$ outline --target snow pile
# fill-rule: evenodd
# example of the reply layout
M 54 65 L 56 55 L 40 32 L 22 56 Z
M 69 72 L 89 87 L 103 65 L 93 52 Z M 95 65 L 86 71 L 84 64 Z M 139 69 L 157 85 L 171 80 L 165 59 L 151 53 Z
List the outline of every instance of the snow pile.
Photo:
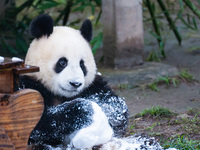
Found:
M 4 62 L 4 57 L 0 56 L 0 63 L 3 62 Z
M 12 57 L 12 62 L 23 62 L 23 59 L 16 57 Z
M 122 138 L 113 138 L 108 142 L 104 144 L 98 148 L 96 149 L 101 150 L 164 150 L 160 144 L 156 141 L 154 137 L 149 138 L 138 136 L 128 136 L 130 137 Z M 66 150 L 78 150 L 74 148 L 72 144 L 69 144 L 67 148 L 64 148 Z M 52 148 L 54 147 L 49 146 L 49 149 L 54 150 L 63 150 L 63 147 L 62 148 L 60 147 Z M 175 148 L 168 148 L 170 149 L 165 149 L 168 150 L 178 150 Z M 92 150 L 92 148 L 88 148 L 90 149 L 79 149 L 82 150 Z
M 138 136 L 139 137 L 133 136 L 129 136 L 129 137 L 118 139 L 120 138 L 114 138 L 110 141 L 102 146 L 100 149 L 101 150 L 163 150 L 162 146 L 156 141 L 154 137 L 149 138 Z M 166 149 L 169 150 L 177 150 L 173 148 L 169 148 L 171 149 Z

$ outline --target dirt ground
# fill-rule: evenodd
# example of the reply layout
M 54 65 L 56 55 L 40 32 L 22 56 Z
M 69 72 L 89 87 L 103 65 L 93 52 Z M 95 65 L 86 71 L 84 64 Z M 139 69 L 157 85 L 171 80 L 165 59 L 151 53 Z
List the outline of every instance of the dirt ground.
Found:
M 129 108 L 130 116 L 134 115 L 138 113 L 147 108 L 151 108 L 152 106 L 159 105 L 180 113 L 194 107 L 200 107 L 200 82 L 190 83 L 182 82 L 177 88 L 172 85 L 168 86 L 163 85 L 159 86 L 160 92 L 156 92 L 149 89 L 144 89 L 140 87 L 131 89 L 114 89 L 120 96 L 124 97 Z M 166 52 L 167 58 L 162 60 L 161 63 L 168 64 L 175 67 L 180 71 L 183 69 L 187 69 L 189 73 L 193 75 L 196 80 L 200 81 L 200 31 L 194 31 L 182 29 L 183 30 L 182 34 L 183 38 L 181 47 L 180 47 L 172 34 L 168 35 L 166 42 L 165 50 Z M 146 57 L 149 51 L 157 48 L 157 44 L 156 41 L 151 41 L 151 36 L 147 32 L 145 35 L 145 43 L 144 52 Z
M 192 139 L 196 140 L 200 140 L 200 123 L 199 114 L 189 113 L 188 110 L 192 108 L 199 109 L 200 107 L 200 82 L 188 83 L 189 82 L 181 82 L 179 86 L 175 87 L 172 85 L 168 86 L 164 85 L 158 86 L 161 92 L 156 92 L 149 89 L 139 87 L 130 89 L 114 89 L 120 96 L 124 97 L 129 108 L 130 113 L 129 134 L 140 134 L 144 133 L 153 136 L 158 137 L 158 139 L 165 139 L 179 135 L 183 134 L 187 134 Z M 182 69 L 187 69 L 199 82 L 200 80 L 200 31 L 194 31 L 182 29 L 180 31 L 183 37 L 182 44 L 183 45 L 179 46 L 173 34 L 168 35 L 166 42 L 165 49 L 167 57 L 166 59 L 163 59 L 161 63 L 169 64 L 169 65 L 177 67 L 179 71 Z M 150 108 L 158 105 L 168 108 L 174 112 L 178 112 L 178 115 L 166 118 L 142 117 L 135 117 L 136 114 L 141 112 L 142 110 Z M 144 52 L 147 57 L 148 52 L 158 47 L 156 41 L 151 41 L 152 37 L 147 33 L 145 33 L 145 45 Z M 195 117 L 199 118 L 195 121 L 191 122 Z M 199 111 L 193 111 L 197 113 Z M 179 117 L 183 115 L 185 117 Z M 185 118 L 188 121 L 184 121 Z
M 162 59 L 160 63 L 167 64 L 174 68 L 174 67 L 179 71 L 186 69 L 198 82 L 182 82 L 176 87 L 172 85 L 167 86 L 163 84 L 157 87 L 161 90 L 158 92 L 150 90 L 152 89 L 145 88 L 145 83 L 136 87 L 132 88 L 121 88 L 117 85 L 112 85 L 113 89 L 119 96 L 124 97 L 129 109 L 130 116 L 130 120 L 127 135 L 134 134 L 143 134 L 155 137 L 159 140 L 164 140 L 169 138 L 183 135 L 187 135 L 191 139 L 196 140 L 200 140 L 200 114 L 199 116 L 200 108 L 200 31 L 193 31 L 188 29 L 182 28 L 183 26 L 181 23 L 178 27 L 182 37 L 182 43 L 180 47 L 172 32 L 166 36 L 165 50 L 167 58 L 166 59 Z M 154 118 L 156 117 L 136 117 L 135 115 L 141 112 L 145 109 L 149 109 L 153 106 L 158 106 L 158 105 L 169 109 L 178 114 L 170 117 Z M 148 33 L 148 25 L 144 25 L 144 31 L 145 29 L 144 38 L 144 58 L 148 58 L 147 57 L 150 51 L 154 50 L 158 50 L 157 43 L 156 39 Z M 195 110 L 193 113 L 189 112 L 190 109 Z
M 175 147 L 165 142 L 167 141 L 169 142 L 179 138 L 180 137 L 181 137 L 186 140 L 200 141 L 200 109 L 192 109 L 182 114 L 177 114 L 170 116 L 154 117 L 150 116 L 140 117 L 139 116 L 131 117 L 130 119 L 127 136 L 128 135 L 137 134 L 145 136 L 155 137 L 157 141 L 159 141 L 162 145 L 164 148 Z M 196 143 L 196 148 L 194 149 L 200 149 L 200 145 Z

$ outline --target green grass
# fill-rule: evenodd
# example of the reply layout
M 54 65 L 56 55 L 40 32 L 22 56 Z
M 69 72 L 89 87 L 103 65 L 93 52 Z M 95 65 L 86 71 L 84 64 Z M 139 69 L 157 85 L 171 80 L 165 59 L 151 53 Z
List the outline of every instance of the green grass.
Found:
M 188 82 L 198 82 L 194 77 L 194 76 L 189 73 L 186 69 L 182 69 L 184 70 L 181 70 L 177 76 L 173 77 L 169 77 L 168 75 L 164 76 L 160 76 L 159 78 L 155 80 L 151 83 L 147 85 L 147 87 L 154 91 L 160 92 L 158 91 L 160 91 L 158 87 L 158 85 L 159 85 L 163 84 L 167 86 L 174 85 L 172 86 L 177 87 L 180 83 L 181 81 Z
M 200 118 L 196 115 L 194 115 L 193 118 L 189 117 L 181 117 L 177 119 L 173 120 L 169 122 L 169 125 L 181 125 L 178 130 L 182 131 L 183 132 L 191 134 L 194 133 L 198 133 L 200 130 L 200 125 L 199 127 L 200 122 Z
M 174 87 L 178 87 L 177 86 L 180 82 L 177 78 L 173 77 L 166 76 L 162 76 L 160 77 L 152 82 L 153 83 L 148 84 L 147 87 L 154 91 L 158 91 L 159 92 L 160 91 L 158 87 L 156 87 L 160 84 L 164 84 L 168 86 L 171 84 L 173 84 Z
M 126 90 L 133 89 L 139 86 L 140 85 L 128 84 L 119 84 L 116 86 L 120 89 L 125 89 Z
M 187 113 L 192 115 L 196 114 L 194 115 L 200 115 L 200 108 L 189 108 Z
M 164 142 L 163 146 L 165 149 L 167 148 L 171 148 L 170 147 L 176 148 L 180 150 L 200 150 L 200 141 L 194 140 L 188 140 L 190 139 L 186 136 L 184 135 L 180 135 L 182 136 L 177 136 L 179 137 L 169 139 L 169 141 L 165 141 L 165 144 Z
M 154 91 L 160 92 L 158 91 L 160 91 L 158 87 L 157 88 L 158 83 L 157 82 L 153 82 L 149 84 L 148 83 L 147 87 Z
M 163 117 L 164 116 L 165 117 L 173 115 L 175 115 L 175 113 L 174 113 L 170 110 L 164 107 L 158 106 L 153 106 L 149 109 L 146 109 L 142 111 L 142 112 L 137 115 L 140 116 L 148 116 L 159 117 Z
M 181 70 L 181 71 L 178 76 L 180 78 L 184 81 L 189 82 L 195 81 L 194 76 L 189 73 L 186 69 L 185 69 Z

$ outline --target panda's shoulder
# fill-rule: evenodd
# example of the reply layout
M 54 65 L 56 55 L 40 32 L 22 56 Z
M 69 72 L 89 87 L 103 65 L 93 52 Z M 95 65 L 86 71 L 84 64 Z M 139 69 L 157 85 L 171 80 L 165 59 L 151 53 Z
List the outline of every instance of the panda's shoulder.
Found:
M 28 88 L 36 90 L 40 92 L 44 98 L 45 98 L 49 97 L 48 98 L 52 96 L 52 92 L 51 92 L 46 88 L 45 87 L 41 82 L 37 80 L 32 77 L 24 75 L 20 75 L 19 78 L 19 88 L 21 89 Z

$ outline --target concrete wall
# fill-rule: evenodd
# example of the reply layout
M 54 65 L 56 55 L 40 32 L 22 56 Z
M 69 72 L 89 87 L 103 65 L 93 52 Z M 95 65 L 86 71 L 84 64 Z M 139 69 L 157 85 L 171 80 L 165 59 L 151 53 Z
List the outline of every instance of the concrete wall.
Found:
M 141 4 L 142 0 L 102 0 L 102 6 L 103 12 L 102 17 L 103 27 L 104 25 L 103 32 L 104 37 L 103 44 L 104 64 L 106 67 L 117 68 L 131 68 L 135 66 L 143 63 L 143 33 L 142 8 Z

